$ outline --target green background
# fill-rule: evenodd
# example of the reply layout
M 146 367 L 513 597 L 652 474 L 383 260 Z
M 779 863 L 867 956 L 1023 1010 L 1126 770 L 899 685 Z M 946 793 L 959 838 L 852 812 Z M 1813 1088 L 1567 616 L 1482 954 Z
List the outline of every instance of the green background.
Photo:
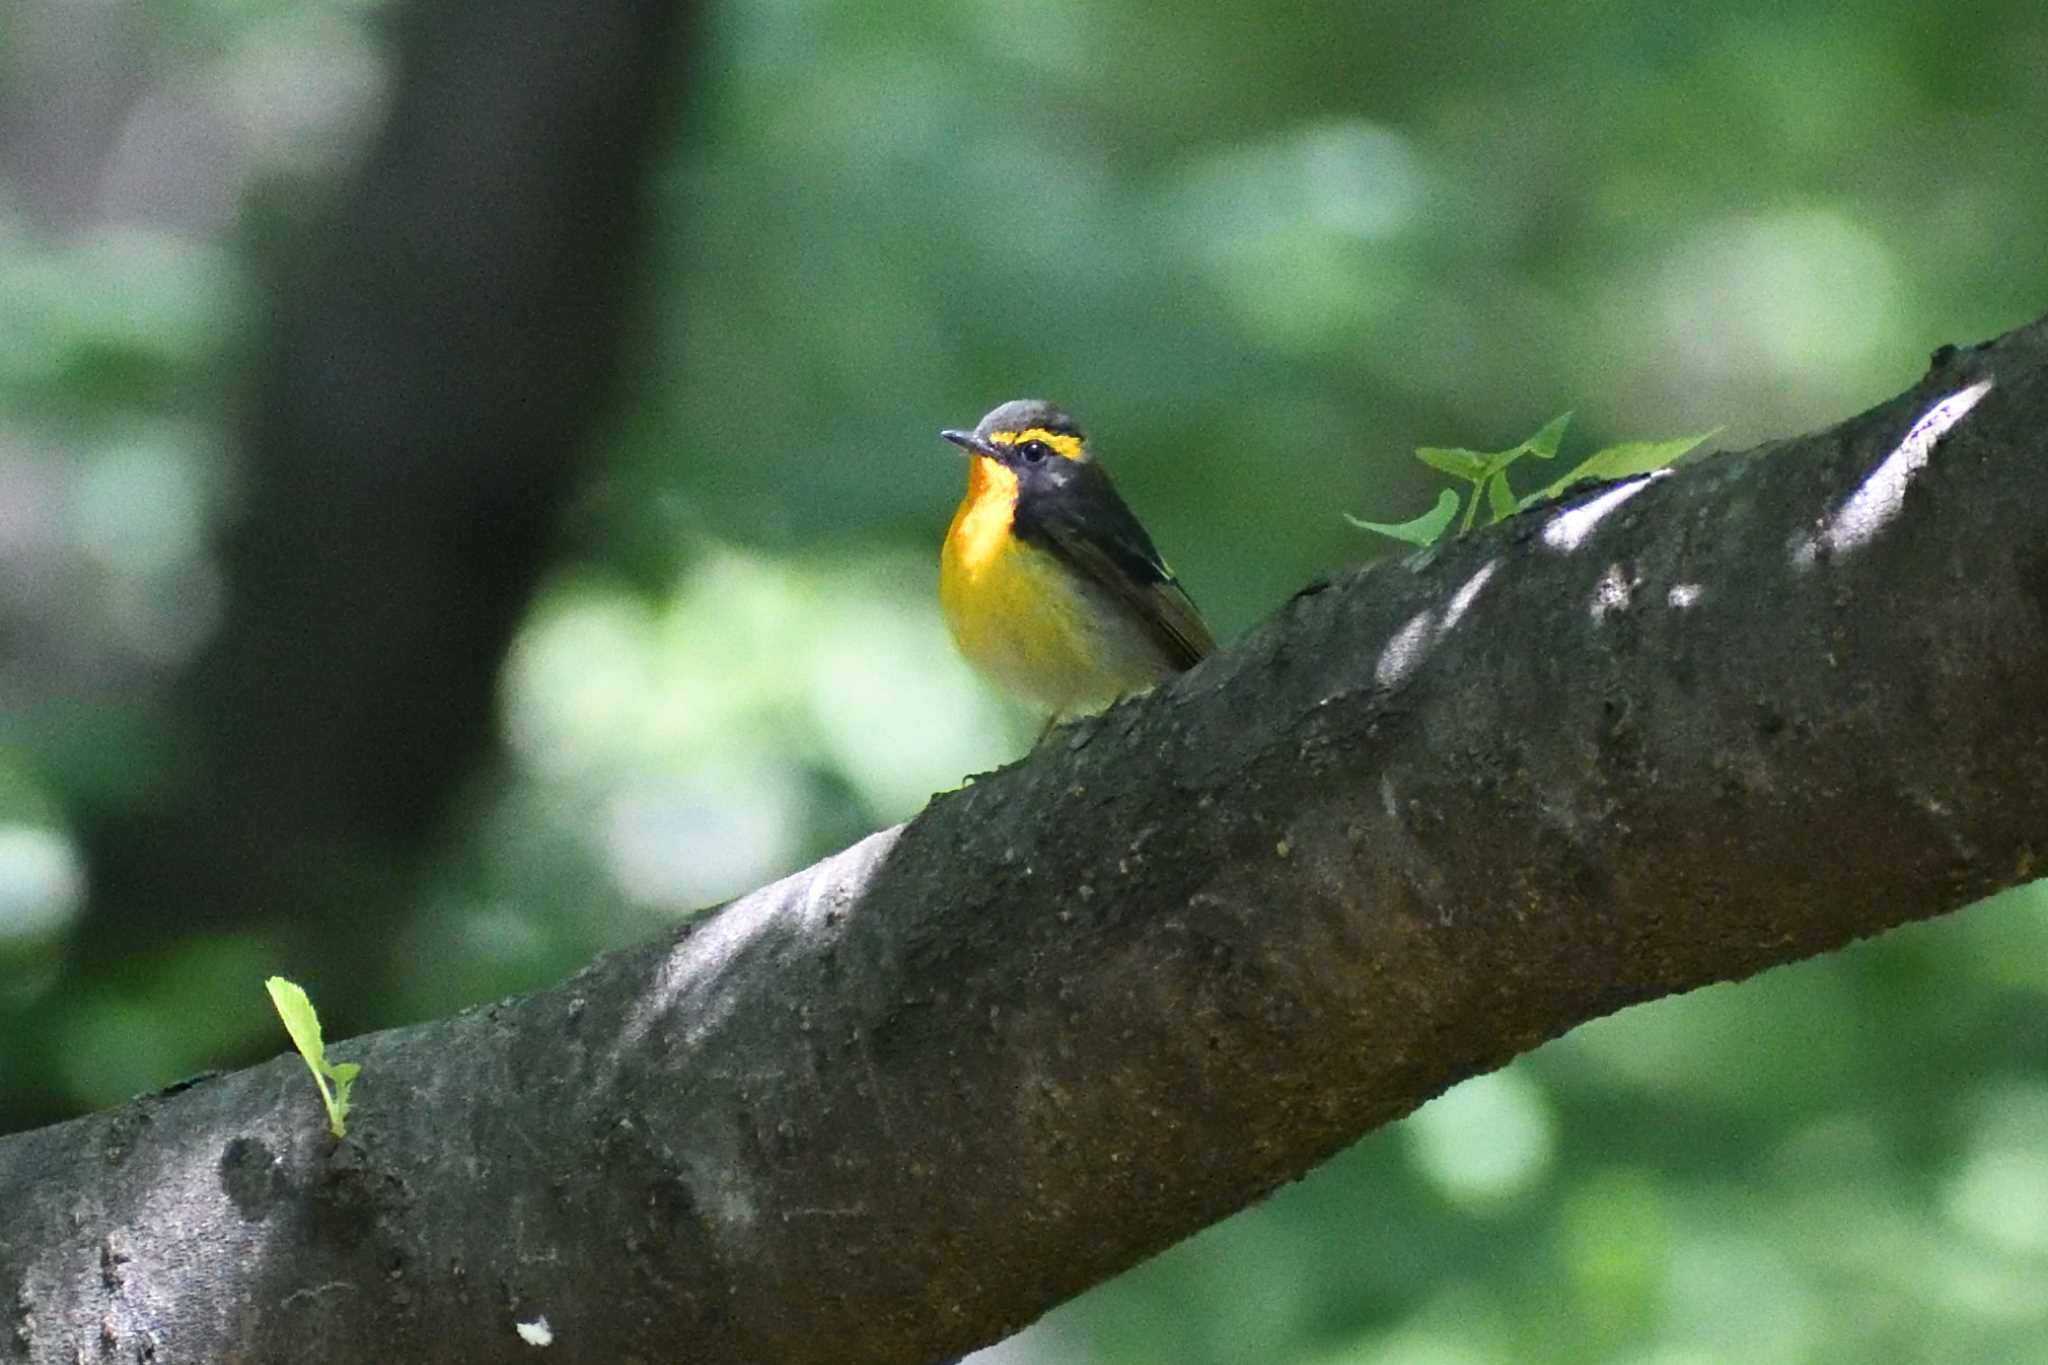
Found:
M 707 14 L 678 128 L 655 168 L 653 235 L 631 288 L 638 330 L 551 571 L 501 674 L 500 760 L 466 791 L 414 913 L 351 946 L 361 961 L 306 963 L 290 913 L 135 944 L 78 942 L 90 880 L 73 833 L 79 811 L 146 789 L 176 740 L 156 700 L 205 640 L 224 588 L 213 546 L 237 506 L 236 422 L 264 343 L 257 264 L 341 193 L 392 82 L 386 8 L 248 0 L 84 7 L 25 0 L 0 23 L 0 865 L 0 1130 L 48 1120 L 283 1047 L 260 983 L 272 971 L 317 978 L 316 1002 L 364 1028 L 416 1020 L 556 979 L 587 958 L 809 861 L 1025 749 L 1038 721 L 993 699 L 954 659 L 935 610 L 935 554 L 962 472 L 937 433 L 1013 396 L 1050 396 L 1075 412 L 1221 637 L 1235 637 L 1310 578 L 1388 551 L 1338 513 L 1395 522 L 1430 504 L 1416 444 L 1503 447 L 1571 408 L 1566 451 L 1716 428 L 1729 448 L 1828 424 L 1911 384 L 1934 346 L 1992 336 L 2048 309 L 2048 13 L 2034 0 L 1976 4 L 1395 5 L 728 3 Z M 1298 1185 L 1062 1309 L 991 1362 L 2048 1362 L 2048 912 L 2032 887 L 1952 920 L 1596 1023 L 1370 1137 Z M 113 110 L 77 107 L 113 71 Z

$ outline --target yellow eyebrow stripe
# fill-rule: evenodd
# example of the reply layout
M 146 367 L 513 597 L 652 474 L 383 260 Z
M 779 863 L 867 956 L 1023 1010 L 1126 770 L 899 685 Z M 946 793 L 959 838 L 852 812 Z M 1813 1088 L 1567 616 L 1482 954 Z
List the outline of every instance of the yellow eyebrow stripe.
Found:
M 1020 431 L 999 431 L 990 433 L 989 439 L 994 442 L 1007 445 L 1014 445 L 1033 440 L 1041 441 L 1065 459 L 1077 461 L 1085 458 L 1082 440 L 1079 436 L 1067 433 L 1057 433 L 1041 427 L 1034 427 Z

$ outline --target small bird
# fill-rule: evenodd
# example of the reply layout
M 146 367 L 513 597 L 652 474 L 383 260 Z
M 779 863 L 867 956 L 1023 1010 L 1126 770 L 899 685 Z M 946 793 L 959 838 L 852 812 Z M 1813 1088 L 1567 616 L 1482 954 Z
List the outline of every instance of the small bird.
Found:
M 1093 710 L 1192 666 L 1215 647 L 1212 634 L 1099 463 L 1092 458 L 1080 427 L 1061 409 L 1039 400 L 1016 400 L 989 411 L 973 431 L 945 430 L 940 435 L 970 454 L 967 489 L 947 531 L 941 559 L 940 603 L 957 647 L 972 666 L 1000 688 L 1051 712 L 1046 730 L 1062 719 Z

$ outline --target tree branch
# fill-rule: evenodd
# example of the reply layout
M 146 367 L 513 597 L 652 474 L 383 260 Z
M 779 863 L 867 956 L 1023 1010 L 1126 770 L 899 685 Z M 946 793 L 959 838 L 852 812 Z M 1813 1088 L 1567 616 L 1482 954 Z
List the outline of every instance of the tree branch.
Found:
M 513 1325 L 546 1316 L 554 1361 L 915 1361 L 995 1339 L 1066 1297 L 1244 1205 L 1450 1084 L 1621 1005 L 1752 972 L 1962 904 L 2035 875 L 2048 814 L 2048 499 L 2033 496 L 2048 426 L 2048 320 L 1938 364 L 1913 391 L 1831 432 L 1603 491 L 1301 595 L 1245 641 L 1150 697 L 1061 733 L 1034 758 L 938 798 L 919 818 L 542 993 L 338 1048 L 364 1067 L 349 1139 L 335 1145 L 295 1058 L 0 1143 L 0 1305 L 16 1351 L 39 1363 L 155 1350 L 157 1360 L 529 1359 Z

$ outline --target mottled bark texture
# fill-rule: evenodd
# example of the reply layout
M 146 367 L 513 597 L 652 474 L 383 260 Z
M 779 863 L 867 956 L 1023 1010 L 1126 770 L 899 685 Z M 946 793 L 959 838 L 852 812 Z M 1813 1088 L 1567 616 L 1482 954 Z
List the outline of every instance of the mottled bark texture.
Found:
M 2048 833 L 2048 501 L 2048 322 L 1938 362 L 1913 391 L 1830 432 L 1602 491 L 1300 595 L 1248 638 L 1162 690 L 1060 733 L 1030 760 L 940 797 L 917 819 L 543 993 L 342 1046 L 365 1069 L 348 1140 L 329 1140 L 310 1080 L 292 1057 L 0 1144 L 0 1354 L 35 1360 L 470 1362 L 535 1358 L 514 1325 L 547 1319 L 552 1362 L 921 1362 L 999 1337 L 1066 1297 L 1248 1203 L 1452 1083 L 1619 1006 L 1745 974 L 1956 907 L 2035 874 Z

